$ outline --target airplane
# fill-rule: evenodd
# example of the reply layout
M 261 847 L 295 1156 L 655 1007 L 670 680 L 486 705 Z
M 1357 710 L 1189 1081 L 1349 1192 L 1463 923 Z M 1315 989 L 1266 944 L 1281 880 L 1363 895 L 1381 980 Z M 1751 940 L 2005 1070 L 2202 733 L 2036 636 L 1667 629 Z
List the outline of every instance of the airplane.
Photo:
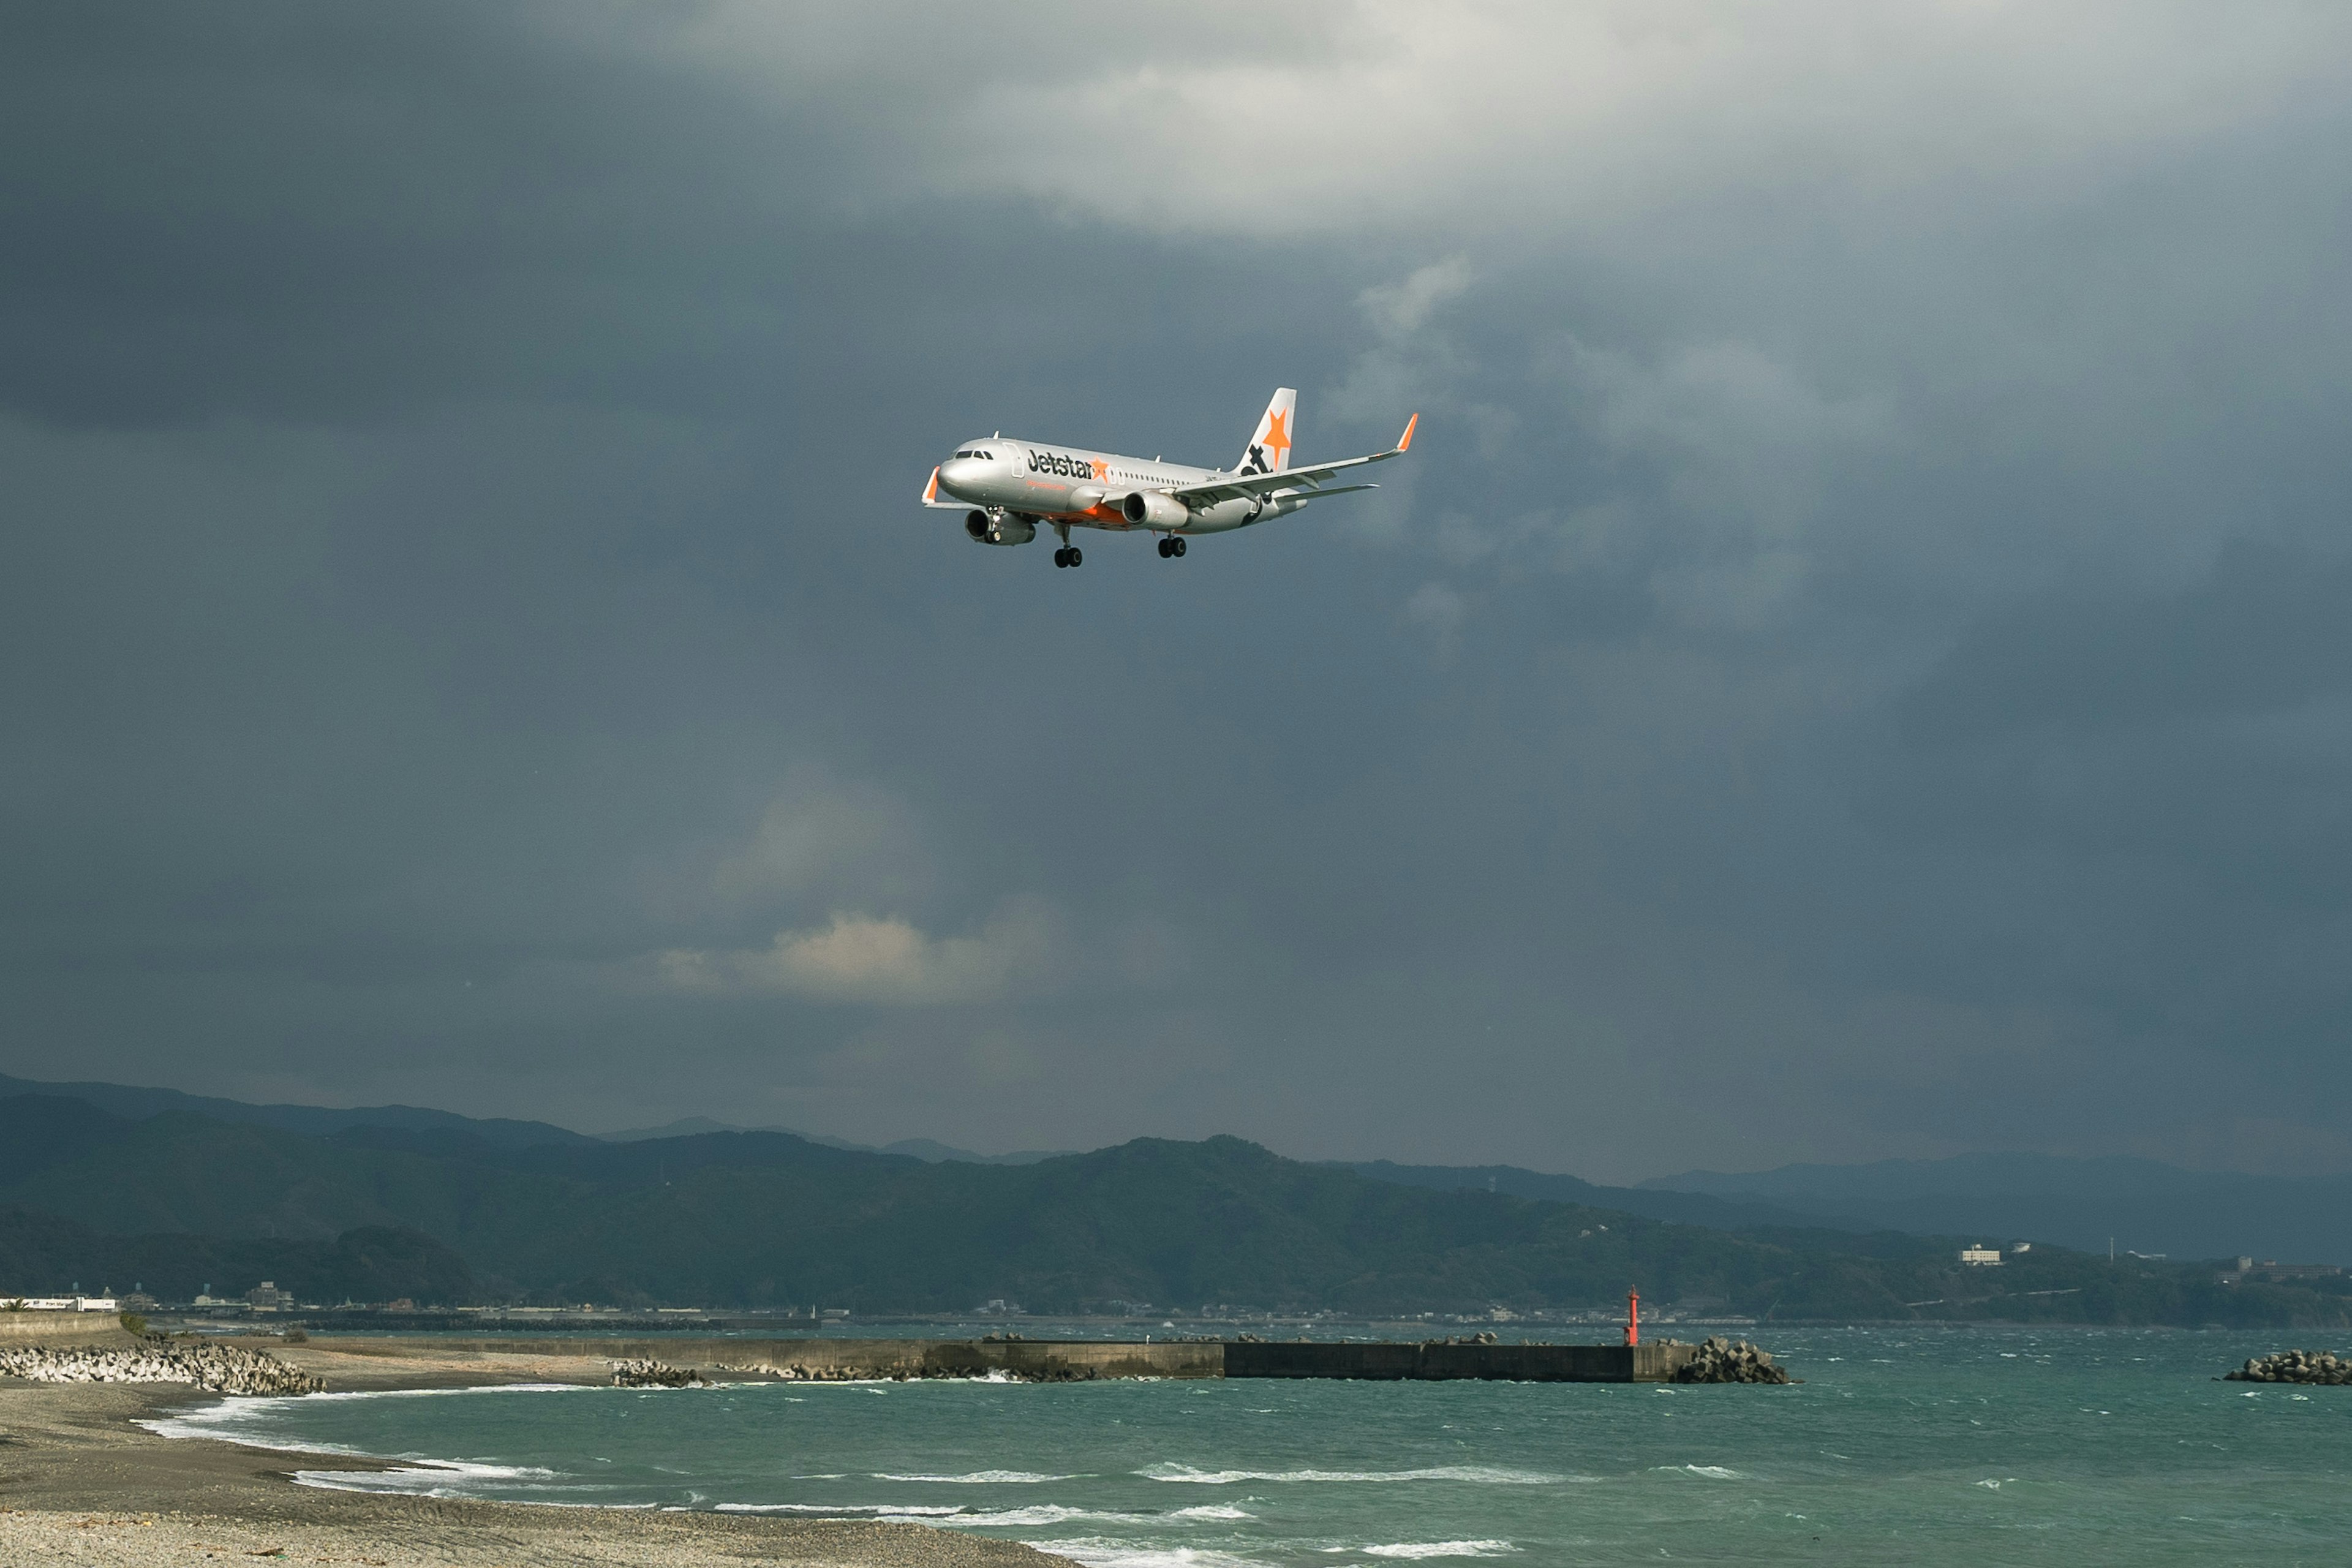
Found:
M 1277 388 L 1234 469 L 1203 468 L 994 436 L 964 443 L 934 470 L 921 498 L 926 508 L 965 511 L 964 531 L 976 542 L 1010 547 L 1033 541 L 1041 523 L 1051 528 L 1062 541 L 1053 558 L 1056 568 L 1082 565 L 1082 551 L 1069 541 L 1073 527 L 1158 533 L 1160 557 L 1181 557 L 1189 536 L 1226 531 L 1293 513 L 1313 500 L 1380 487 L 1367 483 L 1329 486 L 1323 481 L 1346 470 L 1402 456 L 1412 443 L 1418 415 L 1412 416 L 1395 447 L 1372 455 L 1293 468 L 1289 463 L 1297 391 Z

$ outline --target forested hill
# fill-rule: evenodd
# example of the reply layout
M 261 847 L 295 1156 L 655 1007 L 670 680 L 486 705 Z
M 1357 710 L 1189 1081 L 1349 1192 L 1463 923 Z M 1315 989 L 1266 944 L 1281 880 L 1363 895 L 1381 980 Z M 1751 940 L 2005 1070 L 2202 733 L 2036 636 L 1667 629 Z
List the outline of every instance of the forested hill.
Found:
M 936 1163 L 824 1147 L 784 1133 L 723 1133 L 628 1142 L 498 1143 L 458 1128 L 357 1126 L 320 1136 L 173 1110 L 136 1121 L 55 1095 L 0 1100 L 0 1205 L 89 1226 L 118 1271 L 139 1267 L 122 1238 L 180 1236 L 324 1245 L 363 1226 L 419 1233 L 455 1250 L 471 1276 L 440 1268 L 441 1289 L 496 1300 L 756 1307 L 819 1302 L 861 1312 L 961 1311 L 997 1296 L 1044 1312 L 1148 1302 L 1161 1310 L 1319 1308 L 1360 1313 L 1613 1305 L 1634 1284 L 1653 1301 L 1722 1307 L 1780 1320 L 2001 1317 L 2053 1321 L 2340 1323 L 2346 1299 L 2298 1287 L 2216 1286 L 2211 1267 L 2138 1266 L 2042 1248 L 1997 1270 L 1960 1269 L 1952 1239 L 1795 1230 L 1728 1233 L 1581 1205 L 1406 1186 L 1281 1158 L 1241 1140 L 1150 1141 L 1011 1167 Z M 40 1237 L 41 1256 L 0 1255 L 0 1291 L 60 1289 L 67 1282 L 29 1272 L 71 1267 L 72 1231 L 22 1221 L 0 1233 Z M 152 1293 L 192 1292 L 160 1262 L 140 1276 Z
M 137 1120 L 172 1111 L 185 1111 L 222 1121 L 252 1124 L 320 1136 L 363 1124 L 462 1131 L 502 1145 L 590 1142 L 590 1136 L 544 1122 L 495 1118 L 483 1120 L 438 1110 L 396 1105 L 338 1109 L 293 1104 L 259 1104 L 191 1094 L 168 1089 L 96 1082 L 38 1082 L 0 1074 L 0 1099 L 31 1095 L 74 1099 L 111 1115 Z

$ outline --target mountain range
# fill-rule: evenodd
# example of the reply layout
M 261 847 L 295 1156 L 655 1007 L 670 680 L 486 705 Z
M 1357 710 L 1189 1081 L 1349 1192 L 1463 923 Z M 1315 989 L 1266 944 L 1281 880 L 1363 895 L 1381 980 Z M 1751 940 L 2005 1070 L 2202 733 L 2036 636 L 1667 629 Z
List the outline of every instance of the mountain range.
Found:
M 201 1100 L 163 1091 L 10 1081 L 0 1118 L 0 1291 L 64 1289 L 58 1272 L 122 1274 L 177 1291 L 263 1267 L 351 1292 L 519 1301 L 773 1307 L 823 1304 L 869 1311 L 961 1311 L 995 1297 L 1053 1311 L 1219 1307 L 1374 1313 L 1609 1307 L 1633 1284 L 1655 1300 L 1783 1318 L 1993 1317 L 2052 1321 L 2342 1321 L 2348 1300 L 2333 1283 L 2219 1285 L 2214 1267 L 2109 1260 L 2044 1245 L 1993 1271 L 1960 1268 L 1954 1236 L 1831 1227 L 1805 1217 L 1820 1189 L 1794 1187 L 1785 1204 L 1661 1188 L 1610 1188 L 1512 1168 L 1303 1164 L 1231 1137 L 1188 1142 L 1147 1139 L 1095 1152 L 992 1165 L 829 1146 L 782 1131 L 706 1131 L 614 1142 L 532 1122 L 487 1122 L 408 1107 L 342 1111 Z M 262 1265 L 254 1246 L 298 1248 Z
M 2105 1254 L 2112 1238 L 2117 1250 L 2179 1258 L 2252 1257 L 2352 1266 L 2352 1174 L 2298 1179 L 2192 1171 L 2150 1160 L 2117 1157 L 2083 1159 L 2025 1153 L 1980 1153 L 1932 1161 L 1894 1160 L 1852 1165 L 1793 1164 L 1756 1173 L 1694 1171 L 1618 1187 L 1509 1165 L 1438 1166 L 1377 1161 L 1338 1163 L 1370 1179 L 1435 1190 L 1485 1190 L 1528 1198 L 1602 1206 L 1644 1216 L 1736 1231 L 1812 1227 L 2043 1241 Z M 592 1136 L 542 1121 L 472 1118 L 444 1110 L 398 1105 L 341 1109 L 243 1102 L 169 1089 L 89 1082 L 46 1083 L 0 1075 L 0 1098 L 33 1093 L 75 1099 L 131 1120 L 178 1110 L 226 1122 L 324 1135 L 362 1126 L 462 1132 L 502 1148 L 653 1141 L 714 1132 L 772 1131 L 847 1151 L 901 1155 L 926 1162 L 1017 1165 L 1061 1157 L 1061 1151 L 983 1154 L 919 1137 L 876 1146 L 777 1127 L 744 1127 L 701 1117 Z
M 1759 1205 L 1839 1226 L 2031 1237 L 2103 1253 L 2107 1247 L 2172 1258 L 2239 1256 L 2352 1266 L 2352 1175 L 2288 1178 L 2191 1171 L 2148 1159 L 2116 1157 L 2079 1159 L 2025 1153 L 1982 1153 L 1930 1161 L 1893 1160 L 1852 1165 L 1795 1164 L 1753 1174 L 1693 1172 L 1642 1183 L 1643 1191 L 1706 1195 L 1736 1205 Z
M 1984 1153 L 1932 1161 L 1895 1160 L 1852 1165 L 1797 1164 L 1749 1174 L 1695 1171 L 1617 1188 L 1510 1166 L 1416 1166 L 1368 1161 L 1345 1167 L 1370 1177 L 1441 1190 L 1482 1189 L 1534 1198 L 1601 1205 L 1645 1215 L 1737 1231 L 1804 1227 L 1966 1237 L 1996 1245 L 2021 1239 L 2097 1252 L 2199 1259 L 2233 1257 L 2352 1266 L 2352 1175 L 2295 1179 L 2191 1171 L 2144 1159 Z
M 519 1148 L 547 1144 L 583 1144 L 596 1142 L 593 1137 L 545 1122 L 503 1119 L 478 1119 L 443 1110 L 396 1105 L 341 1109 L 289 1104 L 255 1104 L 163 1089 L 88 1082 L 39 1082 L 0 1074 L 0 1099 L 28 1094 L 76 1100 L 115 1116 L 136 1120 L 173 1111 L 200 1115 L 220 1122 L 267 1127 L 320 1136 L 361 1126 L 457 1131 L 500 1147 Z
M 693 1115 L 656 1127 L 610 1131 L 596 1135 L 606 1142 L 627 1142 L 719 1132 L 782 1132 L 824 1146 L 860 1152 L 903 1155 L 930 1163 L 953 1162 L 982 1164 L 1027 1164 L 1073 1152 L 1069 1151 L 1029 1151 L 993 1154 L 980 1153 L 925 1138 L 904 1139 L 884 1145 L 866 1144 L 776 1125 L 746 1126 L 723 1122 L 706 1117 Z

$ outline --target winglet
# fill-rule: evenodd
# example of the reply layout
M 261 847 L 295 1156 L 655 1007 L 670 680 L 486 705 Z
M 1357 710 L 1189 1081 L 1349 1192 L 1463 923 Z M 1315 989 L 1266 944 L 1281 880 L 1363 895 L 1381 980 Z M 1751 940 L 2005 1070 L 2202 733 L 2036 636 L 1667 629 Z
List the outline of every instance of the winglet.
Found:
M 939 480 L 939 468 L 935 466 L 922 497 L 925 505 L 935 502 Z
M 1400 454 L 1409 450 L 1418 416 L 1417 412 L 1411 416 L 1395 449 Z

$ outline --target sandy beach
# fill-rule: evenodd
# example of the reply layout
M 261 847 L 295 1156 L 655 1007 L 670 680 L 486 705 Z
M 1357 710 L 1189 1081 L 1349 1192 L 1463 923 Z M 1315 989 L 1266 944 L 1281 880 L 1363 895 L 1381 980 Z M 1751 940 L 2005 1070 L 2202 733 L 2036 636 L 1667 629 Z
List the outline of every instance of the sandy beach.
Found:
M 874 1565 L 877 1568 L 1066 1568 L 1066 1561 L 1018 1544 L 912 1525 L 780 1520 L 730 1515 L 539 1507 L 352 1493 L 293 1484 L 293 1469 L 373 1468 L 359 1461 L 257 1449 L 218 1441 L 160 1437 L 134 1424 L 143 1417 L 211 1397 L 179 1384 L 32 1384 L 0 1377 L 0 1564 L 72 1563 L 139 1565 L 257 1561 L 366 1564 L 373 1568 L 474 1565 L 644 1564 L 667 1568 L 749 1563 Z M 603 1360 L 270 1346 L 271 1352 L 341 1390 L 460 1386 L 518 1382 L 609 1383 L 610 1368 Z

